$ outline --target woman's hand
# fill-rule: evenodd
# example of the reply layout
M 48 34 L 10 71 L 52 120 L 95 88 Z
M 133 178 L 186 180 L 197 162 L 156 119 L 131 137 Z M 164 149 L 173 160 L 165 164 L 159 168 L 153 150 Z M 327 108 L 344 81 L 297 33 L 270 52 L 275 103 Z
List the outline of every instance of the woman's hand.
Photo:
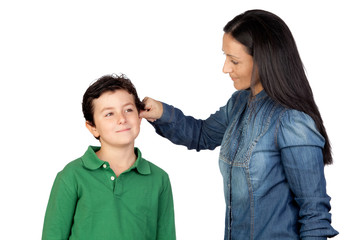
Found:
M 140 113 L 140 117 L 147 119 L 148 121 L 153 122 L 160 118 L 162 116 L 163 112 L 163 107 L 162 103 L 158 101 L 148 97 L 145 97 L 142 102 L 145 104 L 145 110 L 141 111 Z

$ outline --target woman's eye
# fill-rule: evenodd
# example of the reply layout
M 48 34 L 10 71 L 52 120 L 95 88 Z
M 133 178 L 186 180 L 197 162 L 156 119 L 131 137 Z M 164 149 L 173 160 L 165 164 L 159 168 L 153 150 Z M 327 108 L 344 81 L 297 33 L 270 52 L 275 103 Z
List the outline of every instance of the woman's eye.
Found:
M 125 112 L 133 112 L 133 109 L 129 108 L 130 109 L 126 109 Z
M 237 61 L 231 60 L 231 62 L 235 65 L 239 64 L 238 63 Z

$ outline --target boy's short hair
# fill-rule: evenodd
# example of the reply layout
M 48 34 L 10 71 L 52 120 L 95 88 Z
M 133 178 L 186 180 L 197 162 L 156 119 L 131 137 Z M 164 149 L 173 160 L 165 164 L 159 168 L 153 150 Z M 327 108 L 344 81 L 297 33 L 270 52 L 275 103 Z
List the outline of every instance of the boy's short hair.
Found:
M 140 100 L 137 94 L 136 89 L 130 80 L 123 74 L 119 76 L 115 74 L 110 75 L 106 75 L 100 78 L 90 85 L 86 91 L 83 96 L 82 109 L 85 120 L 89 122 L 91 125 L 95 126 L 94 120 L 93 115 L 94 117 L 94 111 L 93 100 L 98 98 L 104 93 L 109 91 L 113 92 L 117 90 L 124 90 L 133 95 L 135 104 L 138 111 L 140 114 L 140 110 L 144 110 L 144 104 Z

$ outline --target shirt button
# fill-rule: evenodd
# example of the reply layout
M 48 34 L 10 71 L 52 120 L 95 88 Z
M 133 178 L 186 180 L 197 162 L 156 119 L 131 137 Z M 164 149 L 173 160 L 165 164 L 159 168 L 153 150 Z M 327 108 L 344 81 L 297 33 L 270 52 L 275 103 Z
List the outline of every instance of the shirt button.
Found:
M 105 164 L 103 164 L 103 168 L 107 168 L 107 165 Z
M 115 177 L 113 176 L 111 176 L 111 180 L 114 181 L 115 179 Z

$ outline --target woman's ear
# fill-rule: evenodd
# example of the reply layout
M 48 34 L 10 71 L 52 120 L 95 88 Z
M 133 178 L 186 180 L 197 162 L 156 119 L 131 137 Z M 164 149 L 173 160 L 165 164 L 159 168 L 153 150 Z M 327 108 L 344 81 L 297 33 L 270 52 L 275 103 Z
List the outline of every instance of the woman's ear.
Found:
M 87 128 L 94 137 L 97 138 L 100 136 L 97 130 L 95 125 L 94 125 L 88 121 L 86 121 L 86 124 L 85 122 Z

